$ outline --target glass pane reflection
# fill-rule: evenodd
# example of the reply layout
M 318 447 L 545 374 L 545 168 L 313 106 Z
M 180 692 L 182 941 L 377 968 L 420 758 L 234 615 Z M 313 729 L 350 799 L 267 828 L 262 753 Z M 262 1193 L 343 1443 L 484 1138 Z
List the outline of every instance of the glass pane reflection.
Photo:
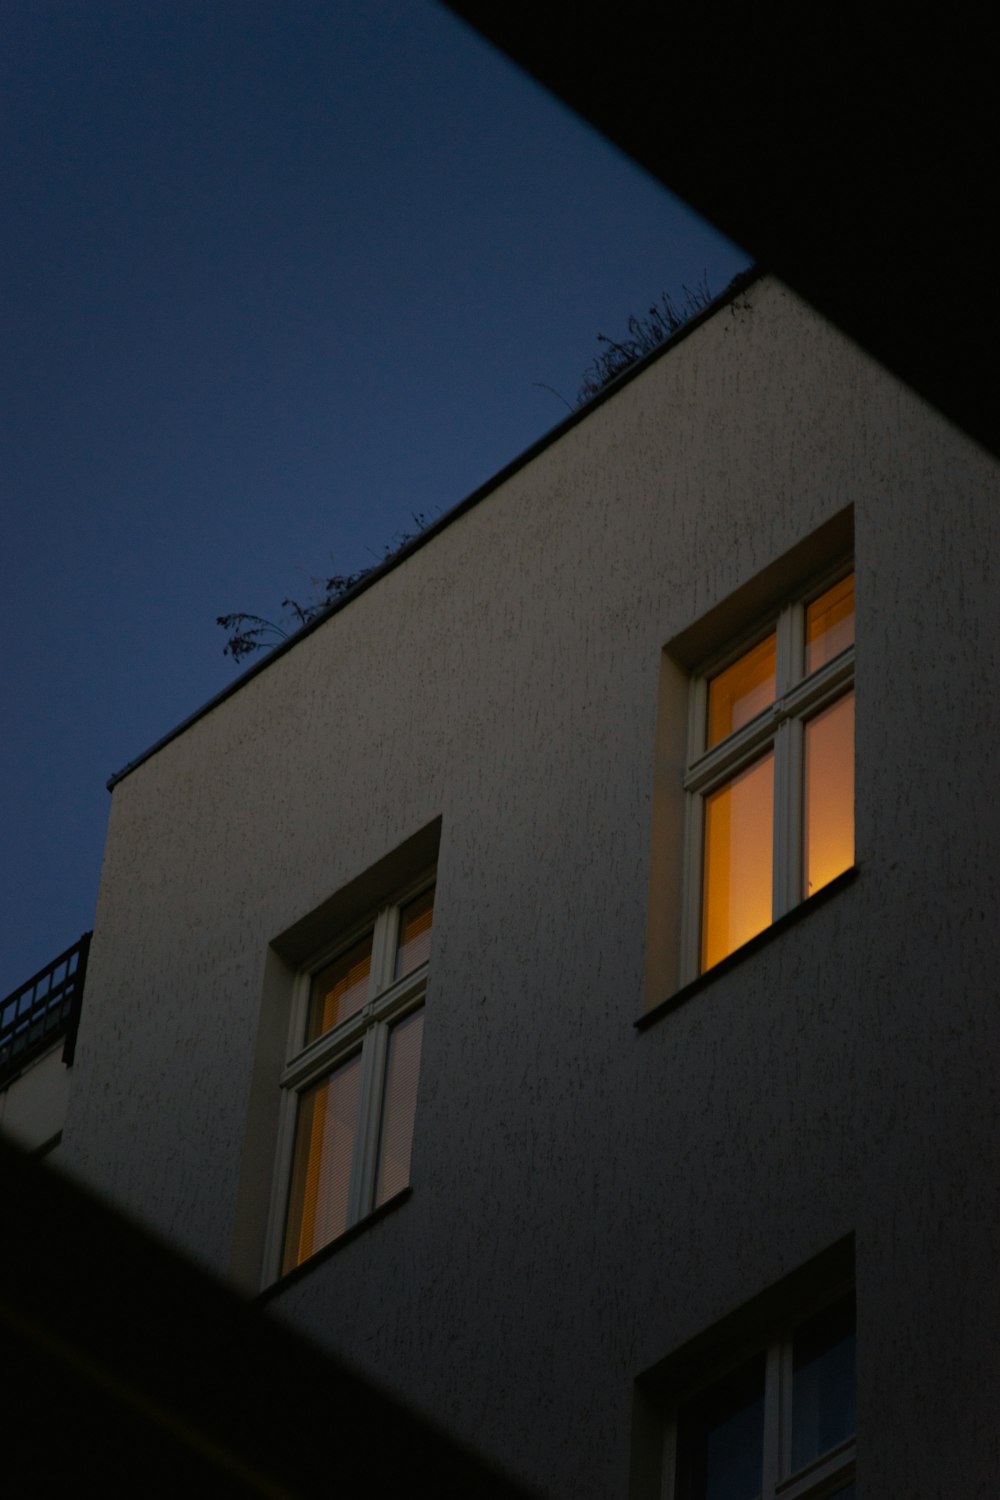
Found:
M 762 1488 L 764 1403 L 764 1357 L 759 1355 L 698 1398 L 680 1413 L 678 1435 L 677 1500 L 756 1500 Z
M 773 633 L 709 681 L 707 749 L 711 747 L 752 719 L 774 701 L 776 678 L 776 637 Z
M 359 1053 L 312 1088 L 303 1092 L 299 1103 L 282 1270 L 286 1273 L 339 1235 L 346 1226 L 349 1188 L 360 1092 L 361 1058 Z
M 433 916 L 434 886 L 429 889 L 401 910 L 397 949 L 394 968 L 394 978 L 401 978 L 428 960 L 429 956 Z
M 382 1115 L 375 1200 L 376 1207 L 408 1185 L 422 1037 L 423 1013 L 422 1008 L 393 1027 L 389 1039 Z
M 854 621 L 854 574 L 836 584 L 808 606 L 806 614 L 806 674 L 816 670 L 853 643 L 855 638 Z
M 812 895 L 854 863 L 854 694 L 852 690 L 805 724 L 803 862 L 804 896 Z
M 372 951 L 372 934 L 368 933 L 358 944 L 315 975 L 312 981 L 306 1036 L 307 1044 L 361 1009 L 367 999 Z
M 772 923 L 774 755 L 772 750 L 705 799 L 702 941 L 701 968 L 708 969 Z
M 793 1339 L 792 1468 L 793 1473 L 854 1434 L 856 1425 L 855 1403 L 855 1312 L 853 1296 L 835 1304 L 797 1330 Z

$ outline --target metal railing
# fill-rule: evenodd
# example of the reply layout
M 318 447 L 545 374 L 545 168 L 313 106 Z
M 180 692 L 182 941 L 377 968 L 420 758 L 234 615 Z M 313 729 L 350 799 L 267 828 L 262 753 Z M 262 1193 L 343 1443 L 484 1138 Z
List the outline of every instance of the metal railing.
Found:
M 5 1085 L 36 1057 L 64 1035 L 63 1061 L 69 1066 L 73 1060 L 90 943 L 92 934 L 88 932 L 74 945 L 0 1002 L 0 1088 Z

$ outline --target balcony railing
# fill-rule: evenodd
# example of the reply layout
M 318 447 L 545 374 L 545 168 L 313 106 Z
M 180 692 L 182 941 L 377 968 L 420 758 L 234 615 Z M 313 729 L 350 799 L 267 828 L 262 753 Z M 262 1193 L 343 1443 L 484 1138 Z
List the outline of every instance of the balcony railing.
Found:
M 36 1057 L 53 1045 L 60 1037 L 64 1037 L 63 1060 L 68 1066 L 73 1060 L 89 949 L 92 934 L 88 932 L 73 946 L 60 955 L 31 979 L 0 1002 L 0 1087 L 6 1084 Z

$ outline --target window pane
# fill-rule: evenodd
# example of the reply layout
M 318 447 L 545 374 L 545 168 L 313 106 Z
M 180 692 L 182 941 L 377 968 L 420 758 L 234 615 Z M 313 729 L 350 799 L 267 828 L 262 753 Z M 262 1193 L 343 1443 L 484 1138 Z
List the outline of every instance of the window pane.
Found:
M 315 975 L 312 981 L 307 1025 L 306 1042 L 310 1042 L 359 1010 L 365 1004 L 368 994 L 372 949 L 372 936 L 370 932 L 353 948 Z
M 854 573 L 839 582 L 808 606 L 806 613 L 806 673 L 812 673 L 854 642 Z
M 385 1088 L 382 1114 L 375 1202 L 378 1206 L 409 1183 L 410 1161 L 422 1035 L 423 1013 L 421 1009 L 394 1026 L 390 1034 L 387 1059 Z
M 432 888 L 401 909 L 398 942 L 393 976 L 399 979 L 428 960 L 430 949 L 434 896 L 434 888 Z
M 290 1270 L 340 1234 L 346 1226 L 352 1159 L 357 1123 L 361 1070 L 360 1052 L 326 1078 L 300 1095 L 282 1272 Z
M 773 633 L 709 682 L 707 749 L 749 721 L 774 701 L 776 677 L 776 637 Z
M 796 1472 L 819 1456 L 854 1434 L 856 1425 L 855 1402 L 855 1310 L 853 1296 L 834 1305 L 797 1330 L 793 1339 L 792 1472 Z
M 764 1397 L 764 1358 L 760 1355 L 700 1396 L 680 1413 L 678 1423 L 677 1500 L 756 1500 L 762 1488 Z
M 854 694 L 852 690 L 805 724 L 804 785 L 803 874 L 805 896 L 813 894 L 854 863 Z
M 705 799 L 702 941 L 702 969 L 708 969 L 772 922 L 773 809 L 773 750 L 767 754 Z

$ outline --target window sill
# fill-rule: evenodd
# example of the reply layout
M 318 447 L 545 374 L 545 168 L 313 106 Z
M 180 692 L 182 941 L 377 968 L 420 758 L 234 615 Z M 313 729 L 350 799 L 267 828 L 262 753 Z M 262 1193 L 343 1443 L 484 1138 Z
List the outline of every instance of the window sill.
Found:
M 262 1289 L 255 1299 L 258 1304 L 265 1303 L 288 1288 L 338 1251 L 366 1231 L 375 1223 L 402 1206 L 412 1195 L 412 1187 L 408 1185 L 383 1203 L 350 1226 L 315 1253 Z
M 643 1031 L 696 995 L 717 979 L 728 973 L 773 940 L 855 881 L 859 868 L 855 865 L 841 873 L 814 895 L 801 902 L 711 968 L 703 972 L 648 1010 L 633 1023 L 637 1030 Z

